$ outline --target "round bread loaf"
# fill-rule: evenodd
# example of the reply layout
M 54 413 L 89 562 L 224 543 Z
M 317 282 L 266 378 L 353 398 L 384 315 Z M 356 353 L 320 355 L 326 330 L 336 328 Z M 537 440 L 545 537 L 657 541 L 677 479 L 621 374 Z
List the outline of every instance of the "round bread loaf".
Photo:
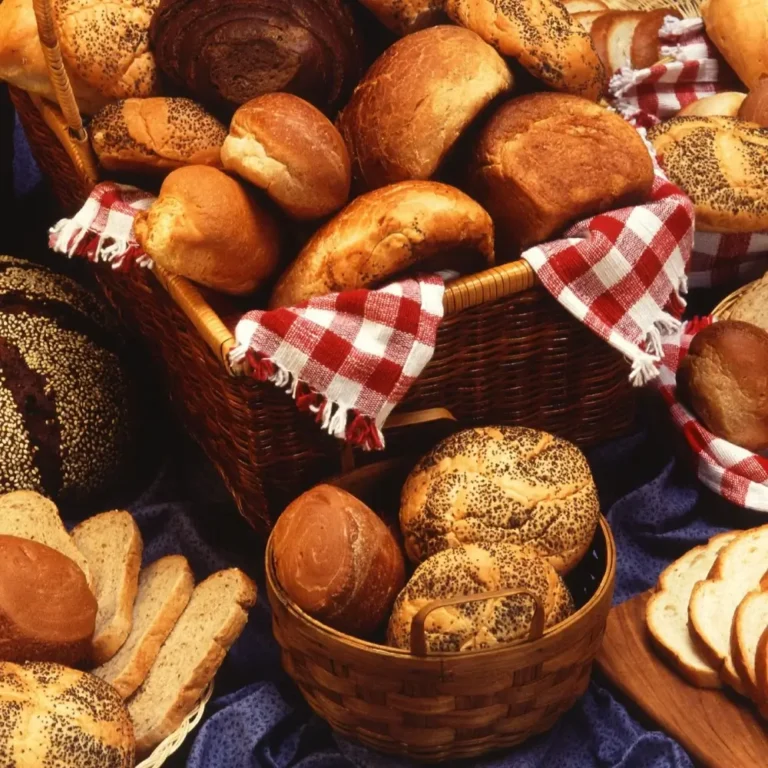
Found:
M 45 765 L 60 768 L 134 768 L 134 744 L 133 727 L 127 710 L 117 691 L 103 681 L 89 674 L 51 663 L 30 663 L 22 665 L 0 662 L 0 754 L 4 765 L 16 768 L 40 768 Z
M 190 99 L 157 97 L 145 99 L 129 99 L 108 105 L 94 116 L 89 127 L 92 145 L 101 165 L 112 171 L 161 172 L 187 165 L 199 164 L 221 167 L 221 148 L 228 131 L 219 121 Z
M 7 661 L 45 661 L 77 666 L 88 657 L 96 620 L 97 604 L 83 572 L 76 563 L 56 550 L 42 544 L 14 536 L 0 535 L 0 659 Z
M 401 35 L 406 35 L 447 20 L 443 8 L 443 0 L 360 0 L 360 2 L 376 15 L 379 20 L 392 31 Z
M 59 500 L 75 500 L 106 491 L 124 476 L 133 459 L 135 416 L 129 383 L 121 367 L 119 343 L 110 314 L 91 294 L 71 280 L 24 260 L 0 255 L 0 464 L 0 493 L 16 490 L 33 490 Z
M 660 162 L 672 182 L 679 186 L 694 202 L 697 229 L 724 233 L 755 232 L 768 229 L 768 129 L 732 117 L 674 117 L 649 130 L 648 137 L 656 150 Z
M 344 141 L 332 123 L 314 106 L 292 94 L 276 93 L 261 96 L 240 107 L 234 116 L 220 155 L 225 167 L 263 190 L 291 217 L 302 220 L 321 218 L 341 208 L 348 200 L 351 182 L 350 160 Z
M 494 98 L 512 88 L 513 77 L 505 61 L 476 34 L 460 27 L 438 26 L 408 35 L 391 46 L 377 59 L 358 86 L 338 120 L 338 126 L 347 144 L 353 162 L 353 176 L 361 189 L 368 190 L 403 180 L 428 179 L 434 175 L 444 158 L 468 126 Z
M 382 624 L 405 580 L 405 568 L 403 556 L 392 533 L 377 515 L 359 500 L 343 490 L 327 485 L 319 485 L 303 494 L 288 506 L 277 521 L 272 536 L 272 550 L 277 578 L 287 595 L 303 610 L 329 626 L 353 635 L 369 635 Z
M 737 115 L 740 119 L 757 124 L 763 127 L 768 127 L 768 75 L 757 83 L 742 102 Z
M 439 551 L 468 544 L 488 545 L 503 542 L 526 546 L 548 560 L 561 573 L 566 573 L 576 565 L 590 546 L 599 519 L 599 503 L 596 488 L 586 459 L 581 451 L 571 443 L 541 431 L 520 427 L 487 427 L 461 431 L 441 442 L 415 466 L 402 489 L 400 519 L 407 554 L 412 561 L 419 562 Z
M 451 269 L 463 273 L 471 273 L 494 264 L 493 226 L 489 216 L 480 205 L 457 189 L 437 182 L 411 181 L 391 185 L 360 196 L 314 235 L 279 280 L 270 301 L 270 308 L 295 306 L 314 297 L 345 290 L 373 287 L 410 270 L 428 271 Z
M 737 92 L 723 92 L 699 99 L 690 103 L 679 112 L 677 116 L 717 116 L 734 117 L 739 116 L 739 112 L 746 97 L 746 94 Z
M 768 333 L 749 323 L 727 320 L 710 325 L 695 336 L 685 357 L 678 368 L 677 383 L 680 399 L 689 404 L 702 423 L 714 434 L 748 450 L 759 452 L 768 449 Z
M 420 564 L 395 602 L 388 627 L 388 645 L 409 650 L 411 626 L 414 616 L 427 605 L 436 600 L 518 588 L 530 591 L 535 597 L 525 594 L 437 608 L 429 614 L 424 625 L 427 650 L 432 653 L 477 650 L 527 638 L 530 633 L 537 597 L 543 609 L 545 630 L 552 627 L 572 614 L 574 610 L 573 600 L 561 577 L 547 561 L 525 548 L 503 542 L 483 547 L 472 544 L 439 552 Z
M 643 202 L 649 195 L 654 177 L 652 158 L 639 134 L 619 115 L 585 99 L 565 94 L 538 93 L 511 100 L 499 109 L 484 128 L 477 145 L 471 179 L 474 196 L 491 213 L 499 240 L 506 247 L 518 251 L 547 240 L 573 222 L 609 209 Z

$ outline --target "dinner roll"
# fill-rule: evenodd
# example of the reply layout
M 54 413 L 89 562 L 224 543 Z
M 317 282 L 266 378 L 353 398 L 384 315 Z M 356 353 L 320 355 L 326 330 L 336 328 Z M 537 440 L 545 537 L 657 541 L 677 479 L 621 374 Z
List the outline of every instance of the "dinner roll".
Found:
M 286 213 L 297 219 L 314 219 L 326 216 L 341 208 L 348 199 L 351 181 L 350 160 L 344 141 L 332 123 L 314 106 L 292 94 L 276 93 L 261 96 L 240 107 L 234 116 L 220 156 L 225 167 L 265 191 Z
M 768 76 L 759 81 L 742 102 L 737 116 L 743 120 L 757 124 L 763 127 L 768 127 Z
M 471 180 L 474 197 L 486 207 L 493 217 L 499 239 L 505 247 L 518 251 L 547 240 L 573 222 L 609 209 L 642 202 L 649 196 L 654 176 L 652 159 L 639 134 L 620 116 L 585 99 L 565 94 L 539 93 L 513 99 L 498 110 L 485 127 L 477 144 Z
M 338 126 L 350 152 L 355 180 L 361 189 L 369 190 L 399 181 L 432 177 L 447 154 L 467 127 L 496 96 L 513 88 L 513 78 L 505 61 L 475 33 L 459 27 L 437 26 L 408 35 L 391 46 L 377 59 L 359 85 L 338 120 Z
M 739 115 L 739 111 L 746 97 L 746 94 L 737 92 L 722 92 L 692 102 L 679 111 L 678 116 L 718 116 L 735 117 Z
M 197 165 L 180 168 L 170 173 L 163 182 L 159 196 L 148 210 L 138 213 L 134 225 L 137 240 L 145 251 L 157 264 L 171 272 L 224 293 L 240 295 L 252 292 L 273 276 L 279 265 L 279 240 L 277 227 L 270 216 L 261 209 L 240 183 L 215 168 Z
M 446 20 L 443 10 L 443 0 L 360 0 L 380 21 L 392 31 L 401 35 L 409 34 L 426 27 L 431 26 Z
M 541 431 L 520 427 L 486 427 L 461 431 L 441 442 L 418 463 L 407 479 L 401 493 L 400 522 L 409 559 L 418 562 L 439 551 L 468 544 L 488 545 L 503 542 L 524 545 L 548 560 L 559 573 L 566 573 L 576 565 L 590 546 L 599 519 L 599 503 L 596 488 L 586 459 L 580 450 L 571 443 Z
M 303 494 L 288 506 L 277 521 L 272 536 L 272 550 L 276 575 L 284 591 L 300 608 L 329 626 L 354 635 L 369 635 L 382 624 L 405 581 L 405 568 L 403 556 L 392 533 L 377 515 L 363 503 L 345 491 L 329 485 L 319 485 Z
M 466 651 L 492 647 L 499 644 L 527 638 L 530 634 L 537 597 L 543 609 L 544 628 L 548 629 L 566 618 L 574 612 L 573 600 L 561 577 L 547 561 L 525 548 L 506 543 L 497 543 L 482 548 L 472 544 L 459 548 L 445 550 L 432 556 L 419 566 L 395 602 L 388 627 L 388 645 L 409 650 L 411 625 L 414 617 L 423 607 L 436 600 L 518 588 L 524 589 L 536 596 L 524 594 L 438 608 L 430 613 L 424 625 L 427 651 L 431 653 Z
M 489 216 L 479 204 L 457 189 L 440 183 L 427 181 L 409 181 L 384 187 L 357 198 L 313 236 L 278 281 L 270 302 L 270 308 L 294 306 L 311 298 L 345 290 L 374 287 L 409 270 L 429 271 L 451 269 L 464 273 L 477 271 L 494 263 L 493 225 Z

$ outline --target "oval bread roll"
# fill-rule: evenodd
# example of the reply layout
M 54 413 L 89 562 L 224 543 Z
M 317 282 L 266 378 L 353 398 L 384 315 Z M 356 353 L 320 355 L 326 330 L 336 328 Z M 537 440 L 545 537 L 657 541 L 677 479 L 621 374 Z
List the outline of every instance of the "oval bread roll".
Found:
M 716 116 L 735 117 L 739 116 L 739 111 L 746 97 L 746 94 L 737 92 L 723 92 L 700 99 L 689 104 L 678 113 L 678 116 Z

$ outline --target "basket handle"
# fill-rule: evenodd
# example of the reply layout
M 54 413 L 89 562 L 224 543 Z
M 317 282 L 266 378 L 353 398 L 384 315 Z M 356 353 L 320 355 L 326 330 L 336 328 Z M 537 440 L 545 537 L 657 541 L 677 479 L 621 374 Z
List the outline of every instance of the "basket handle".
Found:
M 524 587 L 499 590 L 492 592 L 434 600 L 420 610 L 413 618 L 410 631 L 410 651 L 412 655 L 421 656 L 428 656 L 425 632 L 425 624 L 428 617 L 432 612 L 440 608 L 492 599 L 500 599 L 522 594 L 532 597 L 535 605 L 534 614 L 528 636 L 524 641 L 532 641 L 541 637 L 544 631 L 545 617 L 544 608 L 539 597 L 530 590 Z

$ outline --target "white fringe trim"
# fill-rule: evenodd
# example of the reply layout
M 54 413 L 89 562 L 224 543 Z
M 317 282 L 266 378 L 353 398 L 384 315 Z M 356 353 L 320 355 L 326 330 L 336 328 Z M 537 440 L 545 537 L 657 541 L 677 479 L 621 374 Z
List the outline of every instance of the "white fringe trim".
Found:
M 53 246 L 53 250 L 70 258 L 74 257 L 84 238 L 89 234 L 87 228 L 82 227 L 73 219 L 63 219 L 49 229 L 49 234 L 56 238 Z M 92 258 L 95 263 L 101 262 L 110 264 L 115 269 L 122 268 L 126 255 L 131 246 L 127 240 L 101 234 Z M 154 262 L 148 255 L 142 254 L 133 259 L 138 266 L 150 269 L 154 269 Z

